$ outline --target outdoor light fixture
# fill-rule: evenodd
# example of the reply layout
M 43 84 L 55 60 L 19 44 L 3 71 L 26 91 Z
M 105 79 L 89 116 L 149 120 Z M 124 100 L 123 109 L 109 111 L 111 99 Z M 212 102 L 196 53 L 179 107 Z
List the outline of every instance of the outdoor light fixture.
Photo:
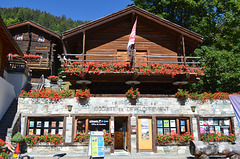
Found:
M 72 111 L 72 107 L 74 106 L 71 105 L 67 105 L 69 113 L 70 112 Z
M 178 85 L 176 86 L 180 85 L 184 85 L 188 84 L 188 81 L 176 81 L 172 83 L 174 84 L 172 85 Z
M 192 113 L 193 112 L 195 112 L 196 108 L 196 106 L 191 106 Z

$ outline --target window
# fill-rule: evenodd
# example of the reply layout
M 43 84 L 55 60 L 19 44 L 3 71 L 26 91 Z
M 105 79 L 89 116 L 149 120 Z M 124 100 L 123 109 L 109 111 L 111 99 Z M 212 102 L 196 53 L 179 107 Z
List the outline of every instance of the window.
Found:
M 200 129 L 200 133 L 202 134 L 206 133 L 206 128 L 209 127 L 209 133 L 215 133 L 219 134 L 223 133 L 227 135 L 229 135 L 230 132 L 231 134 L 231 122 L 230 118 L 200 118 L 199 121 Z
M 18 34 L 16 37 L 16 40 L 23 40 L 23 35 L 22 34 Z
M 103 131 L 107 133 L 109 132 L 109 118 L 102 118 L 104 117 L 98 118 L 91 118 L 85 117 L 87 118 L 78 117 L 80 118 L 76 118 L 75 123 L 76 123 L 75 132 L 77 134 L 85 133 L 91 131 Z
M 46 39 L 42 36 L 39 36 L 38 38 L 38 42 L 44 42 L 45 40 Z
M 189 127 L 189 119 L 184 119 L 180 118 L 182 119 L 174 118 L 160 118 L 162 119 L 157 119 L 157 135 L 160 135 L 174 133 L 183 134 L 187 132 L 189 132 L 190 128 Z
M 63 135 L 63 118 L 30 118 L 28 122 L 28 129 L 27 134 L 30 135 L 45 135 L 50 134 L 54 135 L 56 134 Z

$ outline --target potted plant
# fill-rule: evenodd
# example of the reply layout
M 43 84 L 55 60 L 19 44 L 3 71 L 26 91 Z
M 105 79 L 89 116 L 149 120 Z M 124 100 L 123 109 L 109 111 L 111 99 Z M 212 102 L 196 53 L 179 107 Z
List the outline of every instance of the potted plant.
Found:
M 19 132 L 18 132 L 12 137 L 11 141 L 17 143 L 17 146 L 15 152 L 16 154 L 20 154 L 21 153 L 20 150 L 20 144 L 24 143 L 25 141 L 25 137 Z
M 140 97 L 140 93 L 137 87 L 135 90 L 132 86 L 126 93 L 126 96 L 132 105 L 135 105 L 136 104 L 136 100 Z
M 76 96 L 78 101 L 82 104 L 86 104 L 87 103 L 87 99 L 90 98 L 90 89 L 77 89 L 75 95 Z
M 59 78 L 58 76 L 52 75 L 48 77 L 48 81 L 49 79 L 51 83 L 55 83 L 56 84 Z
M 184 105 L 186 100 L 189 96 L 189 91 L 181 89 L 178 89 L 177 93 L 175 93 L 175 97 L 178 98 L 179 101 L 181 105 Z

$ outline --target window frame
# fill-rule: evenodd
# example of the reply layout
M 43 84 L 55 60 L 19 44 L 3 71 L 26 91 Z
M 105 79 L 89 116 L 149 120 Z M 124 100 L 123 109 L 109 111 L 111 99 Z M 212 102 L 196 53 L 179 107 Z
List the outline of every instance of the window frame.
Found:
M 201 126 L 207 126 L 205 125 L 204 124 L 204 119 L 208 119 L 208 122 L 210 118 L 211 119 L 213 120 L 213 124 L 209 125 L 208 123 L 209 128 L 209 132 L 211 135 L 210 130 L 210 126 L 213 126 L 214 128 L 214 133 L 216 133 L 216 129 L 215 126 L 220 126 L 220 129 L 221 134 L 224 132 L 222 131 L 221 130 L 225 128 L 221 128 L 221 126 L 229 126 L 228 130 L 229 130 L 228 134 L 234 133 L 234 127 L 233 129 L 234 124 L 233 126 L 233 121 L 232 117 L 225 117 L 227 116 L 221 117 L 208 117 L 210 116 L 206 117 L 202 116 L 200 118 L 199 116 L 198 123 L 199 133 L 200 135 L 203 134 L 202 132 L 201 134 Z M 222 120 L 224 122 L 225 119 L 228 119 L 229 123 L 229 125 L 219 125 L 219 121 Z M 218 125 L 215 125 L 214 123 L 214 119 L 217 119 L 218 121 Z M 203 119 L 203 124 L 200 123 L 200 120 Z M 204 133 L 205 135 L 206 133 L 206 132 Z
M 192 129 L 191 131 L 190 118 L 191 117 L 181 117 L 173 116 L 165 117 L 157 116 L 156 119 L 156 125 L 155 123 L 156 129 L 156 136 L 157 136 L 161 134 L 158 134 L 158 128 L 162 128 L 163 130 L 163 135 L 167 135 L 165 134 L 164 133 L 164 120 L 168 120 L 169 122 L 169 126 L 167 127 L 165 127 L 170 129 L 169 134 L 171 134 L 171 128 L 176 128 L 176 134 L 182 135 L 183 134 L 187 133 L 191 133 Z M 158 127 L 158 120 L 162 120 L 163 124 L 162 122 L 163 126 L 162 127 Z M 175 127 L 171 127 L 170 122 L 171 120 L 175 120 Z M 185 120 L 185 124 L 183 125 L 182 126 L 180 122 L 181 120 Z M 185 132 L 181 131 L 181 127 L 182 127 L 185 126 Z
M 49 116 L 45 117 L 43 116 L 41 117 L 28 117 L 27 122 L 27 128 L 25 132 L 26 132 L 26 135 L 37 135 L 41 136 L 42 135 L 47 135 L 43 133 L 45 133 L 45 130 L 48 130 L 48 134 L 49 134 L 53 135 L 51 131 L 55 129 L 55 135 L 57 135 L 58 134 L 64 136 L 65 128 L 65 120 L 64 116 L 56 117 Z M 52 122 L 53 122 L 56 121 L 56 126 L 54 127 L 52 127 Z M 30 122 L 33 121 L 34 121 L 34 126 L 30 126 Z M 37 124 L 40 120 L 41 122 L 41 126 L 38 127 Z M 32 134 L 29 134 L 30 129 L 34 129 L 33 130 Z M 37 133 L 37 129 L 40 129 L 40 135 L 38 134 Z M 48 126 L 46 128 L 45 126 L 45 122 L 48 122 Z M 59 122 L 63 122 L 61 124 L 61 127 L 59 127 Z M 59 134 L 59 130 L 63 131 Z

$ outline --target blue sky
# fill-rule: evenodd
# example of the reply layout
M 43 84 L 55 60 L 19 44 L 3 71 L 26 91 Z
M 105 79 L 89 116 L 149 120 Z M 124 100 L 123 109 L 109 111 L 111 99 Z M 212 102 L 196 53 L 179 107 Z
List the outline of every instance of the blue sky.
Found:
M 45 11 L 52 14 L 56 16 L 66 15 L 67 18 L 71 17 L 74 20 L 95 20 L 97 19 L 118 11 L 124 8 L 129 4 L 133 4 L 132 0 L 0 0 L 0 7 L 5 7 L 9 8 L 14 7 L 27 7 L 33 9 L 38 9 L 42 11 Z

